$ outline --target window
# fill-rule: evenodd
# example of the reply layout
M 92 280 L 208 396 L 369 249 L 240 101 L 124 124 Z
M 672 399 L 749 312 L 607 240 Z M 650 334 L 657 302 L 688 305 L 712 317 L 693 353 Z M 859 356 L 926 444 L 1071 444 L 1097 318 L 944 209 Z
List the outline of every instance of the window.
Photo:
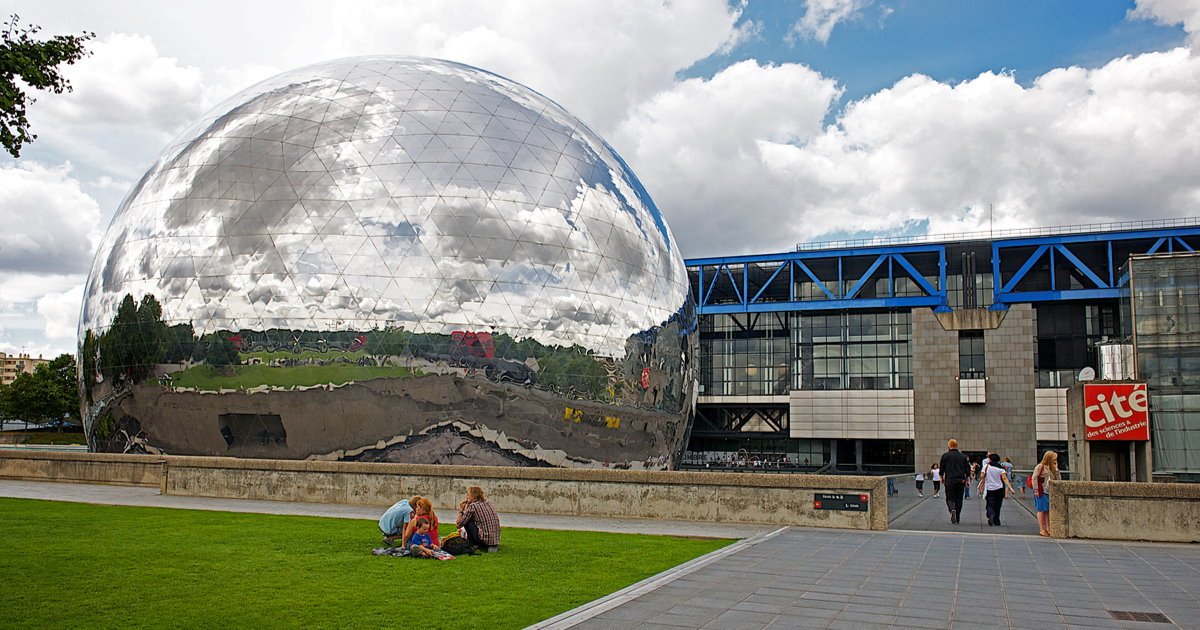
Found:
M 911 315 L 907 312 L 880 312 L 882 313 L 793 314 L 793 340 L 795 347 L 794 387 L 798 389 L 845 390 L 911 389 Z
M 980 330 L 974 331 L 959 331 L 959 342 L 960 378 L 967 379 L 983 378 L 986 374 L 985 367 L 984 332 Z
M 787 395 L 790 379 L 789 333 L 786 314 L 778 313 L 721 315 L 703 316 L 700 322 L 700 393 L 709 396 L 756 396 Z

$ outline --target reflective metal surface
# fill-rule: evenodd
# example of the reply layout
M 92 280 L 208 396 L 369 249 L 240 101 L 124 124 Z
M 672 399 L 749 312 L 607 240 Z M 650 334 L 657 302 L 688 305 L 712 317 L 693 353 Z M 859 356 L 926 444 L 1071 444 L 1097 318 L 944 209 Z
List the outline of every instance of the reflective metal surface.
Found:
M 81 381 L 89 440 L 95 449 L 277 457 L 668 468 L 681 447 L 692 395 L 695 317 L 683 261 L 659 210 L 619 156 L 586 126 L 547 98 L 502 77 L 456 63 L 412 57 L 363 57 L 326 62 L 279 75 L 230 98 L 174 141 L 123 201 L 99 249 L 86 287 L 81 320 Z

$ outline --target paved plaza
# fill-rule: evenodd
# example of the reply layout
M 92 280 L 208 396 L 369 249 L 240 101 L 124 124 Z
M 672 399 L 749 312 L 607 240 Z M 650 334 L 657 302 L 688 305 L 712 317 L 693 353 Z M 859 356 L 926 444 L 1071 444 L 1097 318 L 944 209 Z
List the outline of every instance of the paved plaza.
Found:
M 964 500 L 959 524 L 951 524 L 944 493 L 935 498 L 931 492 L 925 493 L 924 497 L 918 497 L 911 487 L 896 486 L 901 493 L 889 498 L 889 529 L 910 531 L 979 533 L 988 534 L 1022 534 L 1036 536 L 1039 531 L 1032 502 L 1032 492 L 1023 497 L 1018 493 L 1015 498 L 1007 498 L 1001 506 L 1001 526 L 987 526 L 984 500 L 973 493 L 971 500 Z
M 869 532 L 826 529 L 749 527 L 663 521 L 503 515 L 505 526 L 740 537 L 737 543 L 543 623 L 546 628 L 646 629 L 869 628 L 1200 628 L 1200 546 L 1190 545 L 1050 540 L 1011 532 L 1000 536 L 984 524 L 985 534 L 964 519 L 962 532 L 910 531 Z M 162 496 L 154 489 L 95 485 L 0 481 L 0 496 L 113 504 L 374 519 L 379 509 L 353 506 Z M 933 513 L 946 514 L 941 497 L 916 503 L 901 518 L 934 520 Z M 1166 615 L 1167 623 L 1117 620 L 1109 611 Z M 1005 508 L 1006 526 L 1013 527 L 1029 514 L 1015 502 Z
M 790 528 L 776 535 L 748 541 L 742 549 L 691 571 L 681 570 L 676 578 L 606 610 L 600 603 L 591 611 L 581 610 L 551 627 L 659 630 L 683 628 L 727 629 L 780 628 L 1141 628 L 1200 627 L 1200 548 L 1193 546 L 1056 541 L 1037 537 L 903 532 L 865 532 Z M 1122 622 L 1111 617 L 1109 610 L 1165 614 L 1173 623 Z

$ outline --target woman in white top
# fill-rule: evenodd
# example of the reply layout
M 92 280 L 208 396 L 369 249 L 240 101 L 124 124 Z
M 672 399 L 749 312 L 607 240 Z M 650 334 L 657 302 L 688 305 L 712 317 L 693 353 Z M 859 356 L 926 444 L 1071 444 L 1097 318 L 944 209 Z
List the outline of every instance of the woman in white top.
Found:
M 932 480 L 935 492 L 934 497 L 935 499 L 939 496 L 942 478 L 938 463 L 934 463 L 931 468 L 929 475 Z
M 917 472 L 915 476 L 915 484 L 917 492 L 919 497 L 923 497 L 923 489 L 925 478 L 925 473 L 921 472 Z
M 988 526 L 1001 526 L 1000 514 L 1006 490 L 1011 492 L 1012 488 L 1006 470 L 999 465 L 1000 457 L 996 454 L 991 454 L 987 463 L 983 467 L 978 489 L 979 494 L 985 497 Z

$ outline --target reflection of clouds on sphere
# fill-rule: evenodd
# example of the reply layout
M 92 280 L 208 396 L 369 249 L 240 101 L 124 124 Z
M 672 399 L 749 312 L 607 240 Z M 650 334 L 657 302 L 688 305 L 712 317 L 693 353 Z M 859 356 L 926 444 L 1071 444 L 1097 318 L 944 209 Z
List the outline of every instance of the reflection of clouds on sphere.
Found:
M 555 346 L 576 346 L 610 357 L 623 357 L 629 336 L 660 325 L 687 305 L 689 289 L 682 259 L 659 212 L 623 161 L 586 126 L 545 97 L 499 76 L 451 62 L 406 57 L 365 57 L 327 62 L 285 73 L 232 97 L 167 148 L 124 201 L 102 243 L 86 288 L 81 327 L 100 331 L 109 325 L 124 294 L 158 296 L 166 322 L 192 322 L 198 334 L 220 330 L 370 330 L 391 325 L 426 333 L 489 329 Z

